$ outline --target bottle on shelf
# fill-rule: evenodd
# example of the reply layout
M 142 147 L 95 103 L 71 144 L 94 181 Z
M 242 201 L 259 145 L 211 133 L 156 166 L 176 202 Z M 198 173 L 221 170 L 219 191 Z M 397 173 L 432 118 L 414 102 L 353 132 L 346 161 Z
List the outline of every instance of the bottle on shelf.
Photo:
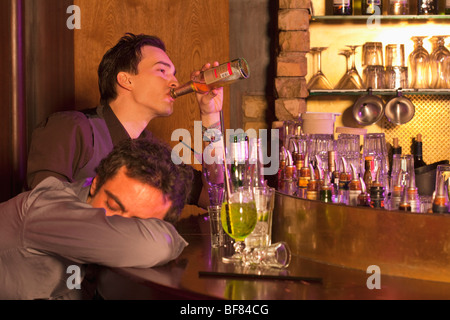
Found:
M 380 178 L 381 168 L 379 167 L 377 171 L 375 180 L 372 184 L 370 188 L 370 196 L 371 200 L 370 205 L 373 208 L 380 209 L 384 209 L 385 192 L 385 188 L 381 182 L 380 183 Z
M 409 4 L 409 0 L 390 0 L 389 5 L 388 15 L 409 15 L 410 13 Z
M 372 14 L 381 15 L 382 13 L 382 0 L 362 0 L 362 4 L 361 13 L 364 15 L 374 15 Z
M 309 157 L 308 153 L 306 153 L 303 165 L 298 175 L 298 181 L 297 196 L 300 198 L 306 199 L 308 182 L 309 182 L 311 175 L 311 173 L 309 163 Z
M 365 165 L 364 167 L 365 169 L 363 177 L 364 182 L 366 186 L 367 190 L 370 190 L 371 184 L 372 186 L 373 179 L 374 161 L 373 156 L 366 156 L 365 159 Z
M 333 0 L 333 14 L 336 15 L 352 15 L 353 13 L 353 0 Z
M 360 182 L 358 173 L 354 165 L 350 164 L 352 171 L 352 178 L 350 182 L 349 183 L 349 205 L 353 206 L 357 206 L 358 202 L 358 198 L 361 193 L 362 188 L 361 187 L 361 182 Z
M 330 183 L 330 176 L 329 172 L 325 172 L 323 184 L 319 186 L 319 200 L 323 202 L 330 203 L 334 202 L 333 201 L 332 187 Z
M 445 181 L 449 181 L 447 182 L 450 183 L 450 179 L 445 180 L 445 177 L 441 175 L 437 177 L 437 181 L 436 186 L 435 195 L 432 206 L 432 212 L 435 213 L 448 213 L 449 211 L 449 206 L 446 194 L 445 187 Z M 448 184 L 447 187 L 449 187 Z
M 339 177 L 339 182 L 338 199 L 338 203 L 340 203 L 348 205 L 349 201 L 349 185 L 351 178 L 351 177 L 350 173 L 347 173 L 347 163 L 344 157 L 341 157 L 342 167 Z
M 409 202 L 408 203 L 407 189 L 405 188 L 403 192 L 402 200 L 401 201 L 398 208 L 400 211 L 411 212 L 411 206 Z
M 426 166 L 426 164 L 423 160 L 422 155 L 422 145 L 423 147 L 422 139 L 422 135 L 420 134 L 418 134 L 414 142 L 413 147 L 414 151 L 413 155 L 414 163 L 414 169 L 419 168 L 423 166 Z
M 396 138 L 393 138 L 393 145 L 391 151 L 392 151 L 390 161 L 389 176 L 390 176 L 392 172 L 392 168 L 393 160 L 394 155 L 401 155 L 402 153 L 402 148 L 399 144 L 397 136 Z
M 340 174 L 338 170 L 337 171 L 336 158 L 336 151 L 332 150 L 333 151 L 328 151 L 328 169 L 330 173 L 330 184 L 332 188 L 332 191 L 333 203 L 337 203 L 338 201 L 339 180 L 339 176 Z
M 367 191 L 366 186 L 364 182 L 362 177 L 359 178 L 361 185 L 361 192 L 358 197 L 358 201 L 357 206 L 371 207 L 370 206 L 370 195 Z
M 203 71 L 198 75 L 194 77 L 188 82 L 176 88 L 171 89 L 170 95 L 174 98 L 193 92 L 204 93 L 208 92 L 215 88 L 229 85 L 239 80 L 248 78 L 250 74 L 250 70 L 247 61 L 243 58 L 239 58 L 231 61 Z
M 411 211 L 419 213 L 421 209 L 420 200 L 420 198 L 418 192 L 418 188 L 416 187 L 414 170 L 412 173 L 409 181 L 409 185 L 407 189 L 408 201 L 410 203 L 411 207 Z
M 417 14 L 420 15 L 434 15 L 438 14 L 438 0 L 418 0 L 417 5 Z
M 450 0 L 446 0 L 445 11 L 444 10 L 445 15 L 450 15 Z
M 297 190 L 297 177 L 296 168 L 293 161 L 291 152 L 288 150 L 286 150 L 287 157 L 286 160 L 286 165 L 284 177 L 283 182 L 283 189 L 280 191 L 288 195 L 292 195 L 296 194 Z
M 280 153 L 279 168 L 277 174 L 277 188 L 278 190 L 282 190 L 282 187 L 286 165 L 286 150 L 284 146 L 281 146 L 279 155 Z
M 308 183 L 306 193 L 306 199 L 313 200 L 318 200 L 318 182 L 316 179 L 315 175 L 315 171 L 313 166 L 310 162 L 309 166 L 310 168 L 310 178 L 308 181 Z
M 244 184 L 244 174 L 245 174 L 244 170 L 245 166 L 241 162 L 241 155 L 240 157 L 241 152 L 239 140 L 237 134 L 229 138 L 232 138 L 231 145 L 231 154 L 230 173 L 231 179 L 233 186 L 233 190 L 243 186 Z

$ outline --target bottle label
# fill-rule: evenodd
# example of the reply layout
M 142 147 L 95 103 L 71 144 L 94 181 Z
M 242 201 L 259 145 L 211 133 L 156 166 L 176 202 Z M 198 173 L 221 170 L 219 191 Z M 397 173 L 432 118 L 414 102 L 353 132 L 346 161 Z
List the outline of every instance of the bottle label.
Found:
M 347 7 L 350 6 L 350 0 L 333 0 L 333 6 L 343 6 Z
M 218 81 L 224 78 L 226 78 L 232 75 L 233 71 L 231 67 L 231 62 L 224 64 L 211 69 L 204 72 L 204 75 L 206 84 L 210 84 Z

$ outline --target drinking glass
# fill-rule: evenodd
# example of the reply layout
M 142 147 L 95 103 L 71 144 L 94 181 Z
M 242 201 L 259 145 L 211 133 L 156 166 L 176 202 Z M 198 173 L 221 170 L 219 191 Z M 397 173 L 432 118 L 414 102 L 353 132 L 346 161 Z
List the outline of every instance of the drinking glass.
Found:
M 286 268 L 289 266 L 291 259 L 291 250 L 286 242 L 279 242 L 263 247 L 258 247 L 246 249 L 243 257 L 243 261 L 246 266 L 268 267 L 277 268 Z
M 365 66 L 382 66 L 384 65 L 383 61 L 382 42 L 367 42 L 363 45 L 362 58 L 362 65 Z
M 254 187 L 253 189 L 255 201 L 257 212 L 257 222 L 255 227 L 253 231 L 245 240 L 246 248 L 251 247 L 256 247 L 267 246 L 271 244 L 272 216 L 274 205 L 275 189 L 267 186 L 262 187 Z
M 349 90 L 358 89 L 362 89 L 363 87 L 363 82 L 356 68 L 356 62 L 355 64 L 356 54 L 356 48 L 360 46 L 354 46 L 346 45 L 351 49 L 352 65 L 350 69 L 349 69 L 340 81 L 340 88 L 343 89 L 351 89 Z
M 450 56 L 450 52 L 445 46 L 445 38 L 449 36 L 433 36 L 430 41 L 435 41 L 436 45 L 434 51 L 430 54 L 431 68 L 431 88 L 442 89 L 446 88 L 446 80 L 444 70 L 444 62 L 447 57 Z
M 340 133 L 336 142 L 337 159 L 344 157 L 349 167 L 353 164 L 359 173 L 361 164 L 360 161 L 360 136 L 355 134 Z M 344 168 L 347 170 L 349 168 Z
M 430 65 L 430 56 L 427 50 L 423 46 L 423 40 L 427 36 L 416 36 L 411 38 L 414 43 L 414 48 L 413 52 L 409 55 L 410 79 L 410 87 L 416 89 L 425 89 L 430 87 L 429 81 Z
M 311 50 L 312 54 L 317 57 L 316 62 L 317 60 L 317 66 L 316 68 L 317 70 L 308 83 L 307 86 L 309 90 L 329 90 L 333 89 L 331 84 L 324 74 L 323 74 L 321 66 L 321 52 L 328 48 L 326 47 L 312 47 Z
M 245 246 L 244 241 L 246 237 L 252 233 L 256 225 L 257 219 L 257 212 L 253 192 L 253 188 L 249 188 L 239 187 L 233 192 L 227 195 L 225 200 L 222 205 L 221 212 L 221 220 L 223 228 L 229 236 L 236 240 L 234 244 L 235 253 L 230 257 L 222 257 L 223 262 L 239 262 L 242 258 L 242 252 Z M 227 183 L 227 190 L 231 190 Z
M 309 155 L 309 159 L 314 159 L 317 155 L 322 163 L 322 169 L 327 170 L 328 168 L 328 151 L 335 150 L 335 142 L 333 134 L 310 134 L 307 144 L 307 154 Z

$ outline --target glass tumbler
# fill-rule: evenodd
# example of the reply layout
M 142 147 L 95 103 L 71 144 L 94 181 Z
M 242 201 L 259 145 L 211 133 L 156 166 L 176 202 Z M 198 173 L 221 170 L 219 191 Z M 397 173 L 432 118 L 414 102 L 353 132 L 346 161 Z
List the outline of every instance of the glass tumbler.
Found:
M 369 133 L 364 136 L 363 151 L 363 156 L 364 160 L 367 156 L 372 156 L 374 160 L 374 172 L 377 172 L 378 168 L 380 168 L 380 182 L 387 188 L 389 187 L 388 178 L 388 171 L 389 165 L 387 148 L 384 133 Z

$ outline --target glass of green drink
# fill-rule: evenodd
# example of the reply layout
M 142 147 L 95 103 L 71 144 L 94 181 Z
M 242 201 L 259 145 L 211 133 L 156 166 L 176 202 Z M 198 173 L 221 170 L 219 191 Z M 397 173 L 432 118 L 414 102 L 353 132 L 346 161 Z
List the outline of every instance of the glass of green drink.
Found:
M 255 227 L 257 220 L 257 212 L 252 188 L 240 187 L 234 192 L 227 195 L 225 200 L 222 205 L 221 213 L 221 220 L 223 228 L 226 233 L 236 240 L 234 245 L 235 253 L 232 257 L 223 257 L 223 262 L 232 262 L 241 261 L 242 257 L 242 251 L 244 247 L 244 241 L 247 236 L 251 234 Z

